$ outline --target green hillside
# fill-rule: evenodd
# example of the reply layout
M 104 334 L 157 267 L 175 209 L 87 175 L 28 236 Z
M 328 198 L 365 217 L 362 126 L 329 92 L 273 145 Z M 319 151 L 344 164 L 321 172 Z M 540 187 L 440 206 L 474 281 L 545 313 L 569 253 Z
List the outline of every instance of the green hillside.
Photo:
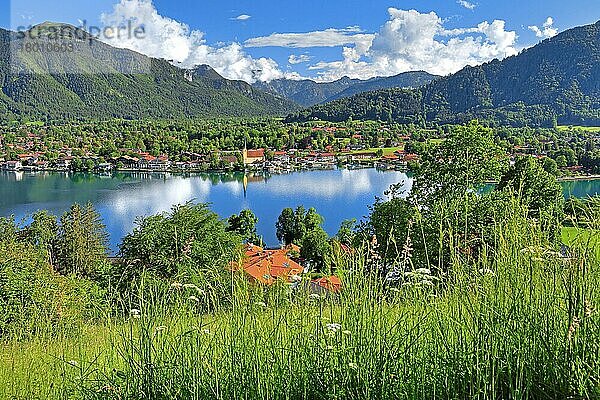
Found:
M 59 42 L 74 46 L 72 51 L 34 51 L 18 50 L 26 43 L 54 43 L 53 39 L 44 37 L 43 33 L 49 24 L 37 28 L 39 33 L 34 37 L 20 38 L 8 31 L 0 30 L 0 80 L 2 87 L 0 98 L 0 109 L 5 119 L 17 118 L 50 120 L 59 119 L 114 118 L 140 119 L 149 118 L 180 118 L 226 116 L 283 115 L 295 109 L 296 105 L 290 101 L 256 89 L 241 81 L 216 87 L 213 80 L 174 66 L 165 60 L 153 59 L 131 51 L 115 48 L 91 38 L 87 41 L 61 37 Z M 11 53 L 10 46 L 17 50 Z

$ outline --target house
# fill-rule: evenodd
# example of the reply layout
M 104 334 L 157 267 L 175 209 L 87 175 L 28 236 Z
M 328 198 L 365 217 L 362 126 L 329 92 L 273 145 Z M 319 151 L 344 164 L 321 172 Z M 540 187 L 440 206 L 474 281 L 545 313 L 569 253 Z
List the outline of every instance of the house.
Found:
M 243 154 L 243 159 L 244 165 L 248 165 L 257 164 L 263 163 L 265 160 L 265 150 L 263 149 L 249 150 L 245 148 L 244 147 Z
M 56 161 L 56 167 L 60 170 L 69 170 L 71 166 L 73 159 L 73 157 L 67 156 L 68 157 L 63 157 Z
M 37 161 L 35 164 L 36 169 L 40 171 L 44 171 L 48 169 L 49 165 L 50 164 L 46 161 Z
M 9 171 L 21 171 L 23 167 L 21 162 L 19 161 L 8 161 L 4 163 L 3 168 L 4 170 Z
M 321 162 L 330 163 L 335 163 L 336 158 L 334 153 L 328 153 L 320 153 L 318 156 L 318 157 Z
M 108 163 L 100 163 L 94 168 L 98 171 L 105 172 L 111 171 L 113 167 L 112 164 Z
M 274 152 L 274 161 L 280 162 L 283 163 L 288 163 L 290 162 L 290 158 L 289 154 L 285 151 L 278 151 Z
M 313 288 L 315 286 L 325 289 L 327 292 L 337 293 L 341 292 L 342 288 L 342 283 L 339 277 L 335 276 L 329 276 L 313 280 L 311 283 Z
M 403 161 L 406 163 L 419 161 L 419 156 L 416 154 L 411 153 L 405 155 Z
M 132 168 L 138 165 L 139 159 L 135 157 L 133 157 L 126 155 L 124 155 L 116 159 L 116 163 L 118 164 L 122 164 L 124 168 Z
M 38 155 L 36 154 L 19 154 L 18 157 L 22 164 L 32 166 L 38 161 Z
M 221 155 L 221 160 L 224 164 L 230 168 L 233 168 L 238 162 L 238 158 L 236 154 L 234 153 L 227 153 L 223 152 Z
M 376 153 L 374 152 L 358 152 L 360 153 L 355 153 L 351 155 L 350 156 L 351 161 L 371 160 L 374 159 L 378 158 Z
M 251 281 L 269 286 L 274 284 L 278 281 L 282 281 L 290 283 L 294 282 L 304 271 L 304 267 L 292 260 L 291 256 L 300 252 L 297 246 L 273 250 L 263 249 L 262 247 L 251 244 L 247 244 L 244 249 L 244 255 L 241 263 L 232 263 L 230 266 L 233 271 L 240 271 L 247 275 Z

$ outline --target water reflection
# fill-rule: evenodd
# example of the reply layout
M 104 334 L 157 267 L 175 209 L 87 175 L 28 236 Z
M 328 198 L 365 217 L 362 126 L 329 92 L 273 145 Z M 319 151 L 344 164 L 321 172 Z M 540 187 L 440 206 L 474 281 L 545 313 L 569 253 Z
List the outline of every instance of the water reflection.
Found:
M 276 245 L 274 224 L 282 208 L 295 206 L 315 207 L 325 218 L 325 228 L 333 235 L 343 220 L 353 218 L 359 219 L 368 212 L 368 206 L 391 185 L 400 182 L 406 182 L 406 188 L 410 189 L 411 181 L 405 174 L 398 172 L 379 172 L 375 170 L 361 170 L 351 171 L 341 170 L 337 171 L 314 171 L 282 175 L 230 173 L 212 173 L 185 175 L 175 175 L 164 173 L 117 173 L 110 175 L 56 173 L 6 173 L 0 174 L 0 215 L 15 215 L 18 219 L 23 218 L 39 209 L 47 209 L 56 214 L 61 214 L 73 203 L 93 202 L 102 216 L 111 236 L 111 244 L 114 250 L 122 237 L 133 228 L 136 217 L 154 214 L 169 210 L 175 204 L 180 204 L 190 200 L 211 203 L 211 208 L 224 218 L 245 208 L 251 208 L 259 218 L 259 231 L 270 245 Z
M 268 245 L 276 245 L 274 225 L 282 208 L 295 206 L 315 207 L 325 219 L 324 227 L 330 234 L 334 235 L 343 220 L 353 218 L 360 219 L 368 213 L 368 207 L 393 184 L 402 182 L 406 193 L 412 188 L 412 179 L 402 172 L 380 172 L 373 169 L 359 170 L 315 171 L 272 176 L 268 174 L 245 175 L 240 173 L 177 175 L 162 173 L 118 173 L 110 175 L 55 173 L 0 173 L 0 215 L 14 215 L 18 220 L 40 209 L 47 209 L 59 216 L 75 202 L 84 203 L 91 201 L 101 214 L 111 237 L 111 245 L 115 250 L 121 238 L 133 228 L 136 217 L 154 214 L 169 210 L 175 204 L 180 204 L 191 200 L 211 203 L 211 208 L 224 218 L 245 208 L 251 208 L 259 218 L 258 228 Z M 565 193 L 581 197 L 600 193 L 600 181 L 565 182 Z

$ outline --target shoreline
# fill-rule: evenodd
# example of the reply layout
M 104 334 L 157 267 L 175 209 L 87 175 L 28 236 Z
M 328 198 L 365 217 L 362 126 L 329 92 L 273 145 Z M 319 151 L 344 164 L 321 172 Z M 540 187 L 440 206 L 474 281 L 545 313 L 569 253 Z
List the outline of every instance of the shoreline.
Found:
M 582 176 L 568 177 L 564 177 L 558 178 L 559 183 L 560 182 L 567 182 L 582 181 L 591 180 L 589 181 L 596 180 L 600 180 L 600 175 L 590 175 L 588 176 Z
M 217 173 L 215 174 L 230 173 L 253 174 L 260 173 L 266 173 L 272 175 L 285 175 L 291 173 L 339 170 L 374 169 L 384 172 L 400 171 L 396 169 L 384 168 L 378 168 L 375 166 L 363 166 L 360 168 L 351 168 L 348 165 L 331 168 L 296 168 L 280 171 L 272 171 L 265 169 L 215 169 L 203 170 L 199 169 L 191 170 L 169 169 L 142 169 L 122 168 L 103 171 L 78 171 L 59 169 L 29 170 L 24 169 L 18 170 L 0 170 L 0 172 L 10 173 L 80 173 L 98 175 L 104 175 L 116 173 L 149 173 L 190 174 Z M 583 181 L 593 181 L 600 180 L 600 174 L 595 175 L 563 177 L 556 178 L 559 183 Z M 498 181 L 486 181 L 485 185 L 497 185 Z M 405 170 L 400 172 L 410 173 L 410 170 Z

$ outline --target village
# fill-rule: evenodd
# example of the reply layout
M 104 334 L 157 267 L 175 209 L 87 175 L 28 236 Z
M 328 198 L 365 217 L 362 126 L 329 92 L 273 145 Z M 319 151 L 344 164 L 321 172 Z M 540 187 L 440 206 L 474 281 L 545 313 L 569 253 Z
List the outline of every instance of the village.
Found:
M 40 137 L 34 134 L 29 134 L 17 143 L 4 145 L 0 136 L 0 148 L 4 148 L 5 157 L 0 156 L 0 170 L 16 172 L 57 171 L 84 171 L 102 173 L 115 171 L 166 172 L 244 171 L 263 171 L 275 174 L 306 170 L 325 170 L 346 167 L 350 169 L 371 168 L 406 170 L 410 163 L 418 160 L 418 155 L 404 152 L 404 145 L 411 137 L 402 137 L 402 141 L 391 143 L 391 147 L 369 148 L 360 135 L 353 135 L 354 144 L 349 142 L 334 149 L 330 144 L 322 150 L 304 149 L 291 149 L 279 150 L 266 148 L 252 149 L 243 148 L 237 151 L 215 150 L 208 153 L 182 152 L 177 161 L 171 160 L 167 154 L 154 155 L 140 149 L 119 148 L 119 157 L 103 158 L 91 150 L 64 147 L 60 149 L 57 157 L 50 157 L 43 145 Z M 13 153 L 12 157 L 5 156 L 9 151 Z

